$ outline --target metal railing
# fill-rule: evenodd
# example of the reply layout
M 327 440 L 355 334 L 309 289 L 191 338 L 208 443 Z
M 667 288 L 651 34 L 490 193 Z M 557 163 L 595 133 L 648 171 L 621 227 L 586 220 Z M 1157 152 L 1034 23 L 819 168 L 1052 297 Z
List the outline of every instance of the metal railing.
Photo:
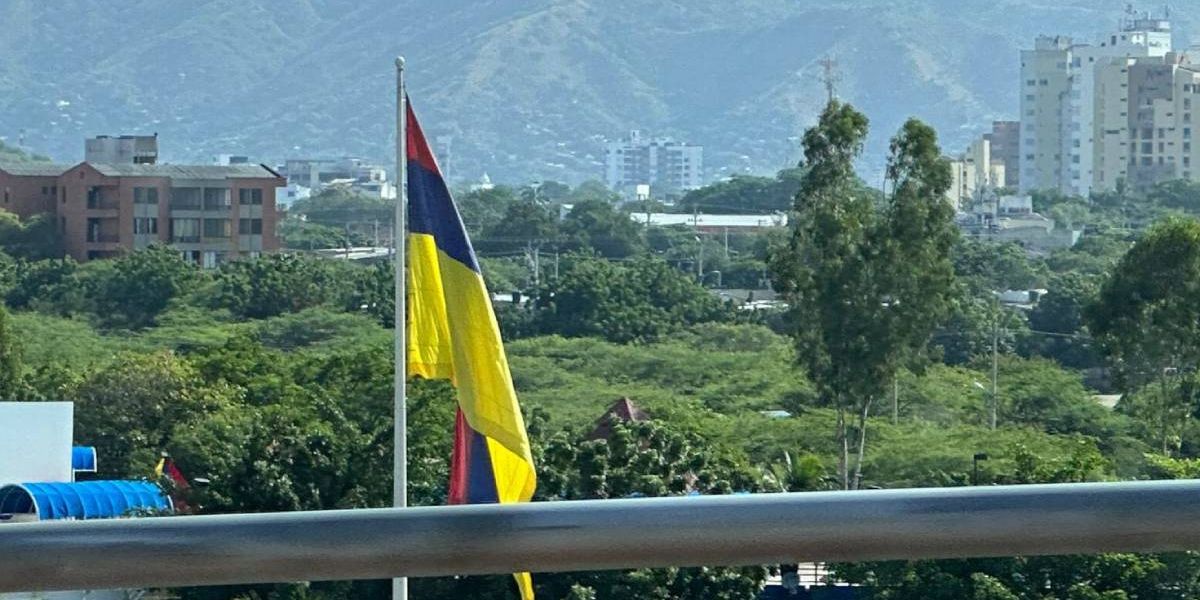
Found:
M 1151 482 L 891 490 L 646 499 L 134 519 L 103 521 L 0 524 L 0 546 L 6 553 L 0 564 L 0 592 L 83 589 L 168 587 L 195 585 L 508 573 L 520 571 L 548 572 L 673 566 L 783 564 L 817 562 L 1123 552 L 1152 552 L 1200 549 L 1200 481 Z

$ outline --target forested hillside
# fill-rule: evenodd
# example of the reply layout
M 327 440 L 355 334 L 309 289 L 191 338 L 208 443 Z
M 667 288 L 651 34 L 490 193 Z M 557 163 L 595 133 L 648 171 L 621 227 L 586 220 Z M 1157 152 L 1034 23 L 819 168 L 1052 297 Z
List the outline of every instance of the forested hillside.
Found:
M 1034 35 L 1062 33 L 1088 39 L 1116 25 L 1124 0 L 864 1 L 761 0 L 666 2 L 651 0 L 523 0 L 518 2 L 451 0 L 223 0 L 107 3 L 12 0 L 0 3 L 0 20 L 8 31 L 0 40 L 0 136 L 14 142 L 22 130 L 29 146 L 67 162 L 81 158 L 83 136 L 107 133 L 160 133 L 165 160 L 206 161 L 216 153 L 243 153 L 267 162 L 291 156 L 358 154 L 386 162 L 392 153 L 393 56 L 407 55 L 413 100 L 434 138 L 450 135 L 450 177 L 474 180 L 486 172 L 503 181 L 546 179 L 576 182 L 601 176 L 602 141 L 639 129 L 706 145 L 710 176 L 747 171 L 770 173 L 799 159 L 798 135 L 813 122 L 825 99 L 818 62 L 825 55 L 837 57 L 841 78 L 838 94 L 865 109 L 882 131 L 893 131 L 909 116 L 921 117 L 943 132 L 947 148 L 958 149 L 997 118 L 1016 118 L 1020 48 L 1031 46 Z M 866 156 L 879 165 L 886 150 L 886 135 L 872 135 Z M 1174 16 L 1181 47 L 1187 43 L 1192 14 L 1178 10 Z

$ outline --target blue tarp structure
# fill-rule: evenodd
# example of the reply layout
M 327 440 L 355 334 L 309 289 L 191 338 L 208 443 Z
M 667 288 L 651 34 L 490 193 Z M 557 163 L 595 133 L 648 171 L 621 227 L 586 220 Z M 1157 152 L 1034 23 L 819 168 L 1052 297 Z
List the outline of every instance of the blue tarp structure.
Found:
M 87 446 L 76 446 L 72 448 L 72 469 L 76 472 L 86 472 L 93 473 L 97 472 L 97 455 L 95 447 Z
M 0 513 L 21 514 L 36 513 L 39 520 L 115 518 L 125 516 L 136 510 L 173 510 L 170 500 L 156 484 L 145 481 L 89 481 L 73 483 L 28 483 L 0 486 Z

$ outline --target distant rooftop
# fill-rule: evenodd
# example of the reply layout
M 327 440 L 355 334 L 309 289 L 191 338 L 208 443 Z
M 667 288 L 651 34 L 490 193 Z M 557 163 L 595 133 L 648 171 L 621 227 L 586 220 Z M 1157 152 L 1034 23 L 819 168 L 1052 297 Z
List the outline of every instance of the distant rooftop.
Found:
M 167 177 L 179 179 L 229 179 L 252 178 L 279 178 L 279 174 L 265 165 L 236 164 L 232 165 L 184 165 L 162 164 L 99 164 L 87 163 L 103 175 L 117 177 Z
M 787 214 L 751 214 L 747 215 L 727 214 L 701 214 L 649 213 L 649 224 L 655 226 L 669 226 L 680 225 L 701 228 L 752 228 L 783 227 L 788 224 Z M 647 214 L 634 212 L 629 215 L 635 221 L 640 224 L 647 224 Z
M 264 165 L 239 164 L 229 165 L 196 165 L 79 163 L 89 165 L 105 176 L 118 177 L 167 177 L 177 179 L 233 179 L 262 178 L 272 179 L 281 177 L 276 171 Z M 57 177 L 77 166 L 51 163 L 21 162 L 0 162 L 0 171 L 17 176 L 38 176 Z
M 0 162 L 0 170 L 11 175 L 20 176 L 36 176 L 55 177 L 59 176 L 71 168 L 69 165 L 41 162 Z

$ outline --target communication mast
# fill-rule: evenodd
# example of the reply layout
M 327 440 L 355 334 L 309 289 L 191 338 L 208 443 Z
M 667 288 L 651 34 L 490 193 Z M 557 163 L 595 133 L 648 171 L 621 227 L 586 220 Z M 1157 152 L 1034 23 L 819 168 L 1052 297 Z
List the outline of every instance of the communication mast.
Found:
M 827 55 L 819 63 L 822 68 L 822 74 L 821 78 L 827 92 L 828 101 L 831 102 L 835 99 L 837 86 L 841 81 L 842 77 L 838 67 L 838 63 L 836 59 Z

